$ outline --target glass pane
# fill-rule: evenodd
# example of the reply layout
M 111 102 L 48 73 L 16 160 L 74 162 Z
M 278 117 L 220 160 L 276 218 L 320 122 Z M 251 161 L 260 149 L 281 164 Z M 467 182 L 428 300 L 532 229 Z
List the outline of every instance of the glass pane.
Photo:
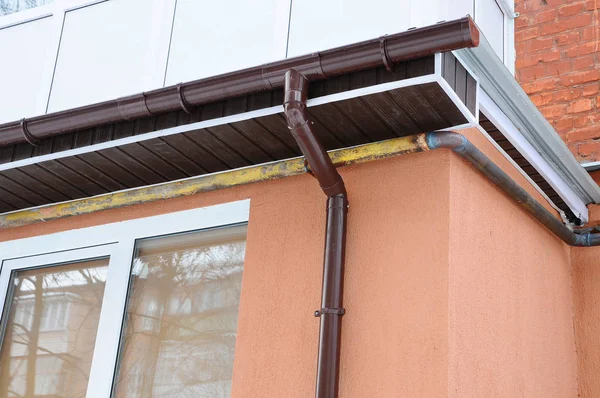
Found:
M 120 398 L 145 397 L 229 397 L 230 393 L 246 235 L 246 225 L 143 240 L 137 243 L 133 267 L 132 285 L 130 292 L 119 373 L 117 381 L 116 396 Z
M 42 5 L 49 4 L 54 2 L 54 0 L 0 0 L 0 15 L 6 15 L 14 13 L 20 11 L 28 9 L 37 7 Z
M 105 285 L 108 258 L 17 272 L 13 276 L 13 292 L 0 355 L 0 397 L 85 397 L 86 393 Z

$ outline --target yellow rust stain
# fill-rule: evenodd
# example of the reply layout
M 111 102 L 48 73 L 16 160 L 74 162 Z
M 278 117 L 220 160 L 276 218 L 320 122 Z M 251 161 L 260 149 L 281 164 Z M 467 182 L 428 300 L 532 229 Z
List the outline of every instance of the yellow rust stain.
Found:
M 6 228 L 20 226 L 37 222 L 53 220 L 76 215 L 86 214 L 108 209 L 117 208 L 166 199 L 192 195 L 198 193 L 298 175 L 305 173 L 303 157 L 229 171 L 146 187 L 139 188 L 83 199 L 0 215 L 0 227 Z M 419 135 L 399 138 L 329 152 L 335 167 L 353 164 L 362 163 L 383 158 L 428 150 L 423 133 Z

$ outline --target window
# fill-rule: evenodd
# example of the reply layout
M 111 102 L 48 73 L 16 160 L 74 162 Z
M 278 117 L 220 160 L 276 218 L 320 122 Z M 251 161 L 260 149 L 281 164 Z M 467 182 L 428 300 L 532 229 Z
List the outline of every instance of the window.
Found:
M 127 308 L 127 320 L 122 343 L 122 354 L 116 392 L 116 397 L 137 396 L 174 396 L 184 391 L 189 396 L 229 396 L 235 345 L 235 337 L 245 246 L 246 226 L 235 226 L 166 237 L 141 240 L 136 245 L 132 283 Z M 194 307 L 190 298 L 195 295 L 203 297 Z
M 53 0 L 0 0 L 0 16 L 6 15 L 33 8 L 52 3 L 55 1 Z
M 0 298 L 3 302 L 0 354 L 0 397 L 25 396 L 81 396 L 92 397 L 203 396 L 226 397 L 230 395 L 245 246 L 249 201 L 241 201 L 206 208 L 65 232 L 10 242 L 0 243 Z
M 82 395 L 86 392 L 105 284 L 107 260 L 103 259 L 78 263 L 14 272 L 12 276 L 12 295 L 9 306 L 9 313 L 0 356 L 0 396 L 6 397 L 16 393 L 21 396 L 64 395 L 68 392 L 77 396 Z M 73 308 L 67 311 L 71 303 Z

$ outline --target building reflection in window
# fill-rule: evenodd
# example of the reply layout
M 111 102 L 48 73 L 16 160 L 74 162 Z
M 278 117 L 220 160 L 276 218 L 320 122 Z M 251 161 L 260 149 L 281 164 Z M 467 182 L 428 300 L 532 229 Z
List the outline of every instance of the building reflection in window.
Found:
M 136 247 L 121 357 L 116 386 L 116 396 L 120 398 L 151 397 L 229 397 L 230 393 L 246 235 L 246 226 L 236 226 L 139 241 Z
M 0 397 L 39 397 L 44 396 L 67 397 L 86 397 L 88 381 L 105 285 L 108 258 L 77 263 L 16 272 L 13 276 L 13 291 L 0 356 Z

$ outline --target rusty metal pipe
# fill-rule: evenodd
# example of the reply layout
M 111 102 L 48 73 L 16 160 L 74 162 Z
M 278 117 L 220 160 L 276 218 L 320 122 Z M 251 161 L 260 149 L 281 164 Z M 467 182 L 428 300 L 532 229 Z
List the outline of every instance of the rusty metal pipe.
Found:
M 555 217 L 544 207 L 477 148 L 463 135 L 452 132 L 433 132 L 426 135 L 426 140 L 427 149 L 432 150 L 443 148 L 450 149 L 467 161 L 489 180 L 506 194 L 517 202 L 521 207 L 563 241 L 572 246 L 600 246 L 600 234 L 576 234 Z
M 315 312 L 315 316 L 320 317 L 320 329 L 316 385 L 316 398 L 337 398 L 338 392 L 342 316 L 345 312 L 343 305 L 343 287 L 348 203 L 345 185 L 326 151 L 313 133 L 306 108 L 308 81 L 301 73 L 295 70 L 288 70 L 284 78 L 284 110 L 289 128 L 300 148 L 311 170 L 327 197 L 327 215 L 322 287 L 322 296 L 321 309 Z

